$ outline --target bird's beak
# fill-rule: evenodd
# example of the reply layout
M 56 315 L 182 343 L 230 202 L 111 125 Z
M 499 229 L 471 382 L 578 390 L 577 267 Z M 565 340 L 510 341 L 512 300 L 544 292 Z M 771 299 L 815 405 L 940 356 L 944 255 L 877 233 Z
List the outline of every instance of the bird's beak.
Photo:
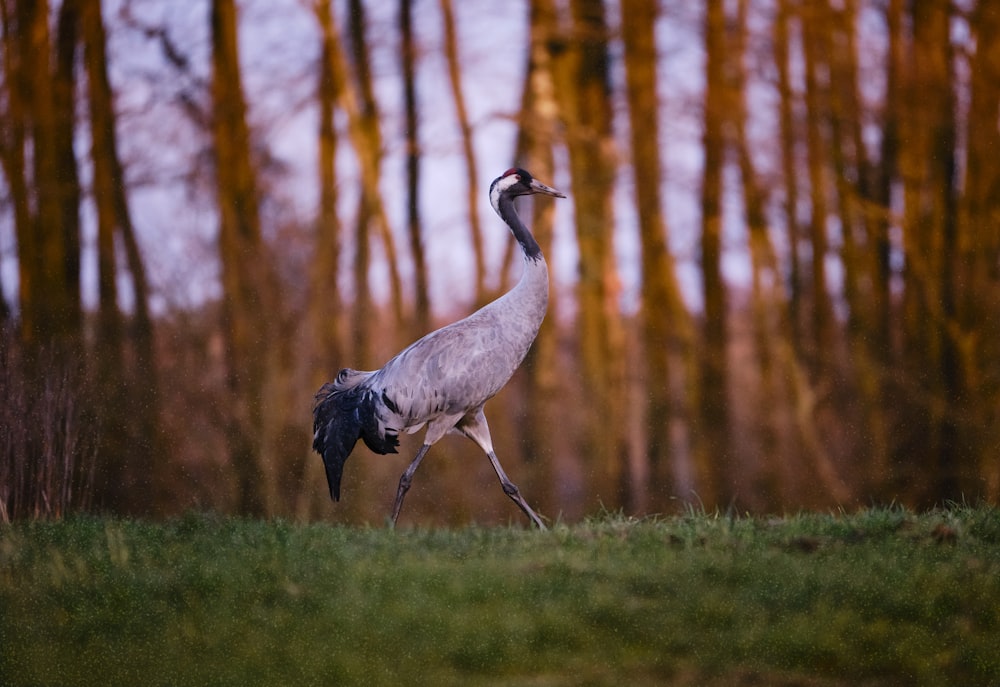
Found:
M 566 197 L 564 194 L 555 189 L 545 185 L 534 179 L 532 179 L 530 186 L 533 194 L 542 194 L 562 198 Z

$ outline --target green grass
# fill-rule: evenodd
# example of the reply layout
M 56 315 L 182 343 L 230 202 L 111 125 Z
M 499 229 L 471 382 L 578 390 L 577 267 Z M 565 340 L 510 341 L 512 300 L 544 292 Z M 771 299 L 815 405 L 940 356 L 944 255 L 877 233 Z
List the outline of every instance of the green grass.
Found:
M 957 508 L 918 515 L 901 509 L 876 509 L 852 515 L 801 515 L 781 519 L 729 518 L 698 515 L 639 521 L 611 515 L 544 533 L 520 529 L 390 530 L 235 520 L 196 515 L 160 524 L 104 518 L 0 526 L 0 685 L 633 685 L 654 684 L 715 685 L 1000 684 L 1000 510 Z

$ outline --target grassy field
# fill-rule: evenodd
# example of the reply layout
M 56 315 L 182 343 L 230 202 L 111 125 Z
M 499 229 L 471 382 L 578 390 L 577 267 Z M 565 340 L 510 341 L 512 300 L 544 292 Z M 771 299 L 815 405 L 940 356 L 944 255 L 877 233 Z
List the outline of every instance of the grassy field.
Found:
M 956 508 L 918 515 L 901 509 L 870 510 L 851 515 L 803 515 L 779 519 L 731 518 L 697 515 L 638 521 L 611 515 L 542 533 L 523 529 L 391 530 L 224 519 L 195 515 L 160 524 L 109 519 L 78 519 L 54 523 L 21 523 L 0 527 L 0 683 L 7 685 L 799 685 L 1000 685 L 1000 510 Z

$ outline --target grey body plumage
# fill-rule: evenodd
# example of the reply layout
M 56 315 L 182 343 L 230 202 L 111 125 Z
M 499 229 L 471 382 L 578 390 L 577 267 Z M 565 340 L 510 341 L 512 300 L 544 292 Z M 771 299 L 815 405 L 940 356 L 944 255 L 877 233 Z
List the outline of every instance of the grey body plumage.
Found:
M 396 453 L 399 433 L 413 433 L 427 426 L 423 445 L 401 478 L 391 517 L 395 523 L 412 477 L 427 450 L 450 430 L 463 433 L 477 443 L 489 457 L 505 492 L 539 528 L 545 525 L 520 495 L 497 461 L 482 406 L 507 383 L 526 355 L 544 317 L 548 298 L 548 279 L 546 263 L 534 239 L 515 213 L 513 202 L 516 196 L 536 194 L 564 197 L 561 193 L 540 183 L 522 169 L 510 169 L 494 181 L 490 189 L 491 205 L 508 226 L 524 252 L 524 270 L 518 284 L 507 293 L 465 318 L 421 337 L 376 371 L 341 370 L 335 380 L 324 385 L 317 394 L 314 409 L 314 448 L 323 457 L 332 499 L 339 500 L 343 465 L 359 437 L 375 453 Z

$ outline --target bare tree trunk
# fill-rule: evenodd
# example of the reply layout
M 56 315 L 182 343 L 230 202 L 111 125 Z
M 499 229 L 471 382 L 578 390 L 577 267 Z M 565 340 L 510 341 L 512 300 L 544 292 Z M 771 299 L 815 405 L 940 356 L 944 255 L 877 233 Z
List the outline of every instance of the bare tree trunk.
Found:
M 826 105 L 826 94 L 820 81 L 820 72 L 827 69 L 822 48 L 822 27 L 807 14 L 802 16 L 806 96 L 806 137 L 808 160 L 808 176 L 810 192 L 810 209 L 809 232 L 811 244 L 811 348 L 809 358 L 814 381 L 828 374 L 831 363 L 830 357 L 835 335 L 832 304 L 829 292 L 826 261 L 829 249 L 827 229 L 828 211 L 828 187 L 825 133 L 823 127 L 823 115 Z
M 319 183 L 319 205 L 315 233 L 315 250 L 311 267 L 310 283 L 312 296 L 309 305 L 313 326 L 314 342 L 321 368 L 316 379 L 316 389 L 344 366 L 345 352 L 343 302 L 338 281 L 340 269 L 342 229 L 338 213 L 338 191 L 336 169 L 338 138 L 334 120 L 335 106 L 342 84 L 336 80 L 332 66 L 334 53 L 337 49 L 334 33 L 328 29 L 322 31 L 317 95 L 319 108 L 317 175 Z M 318 17 L 330 18 L 330 0 L 318 0 L 316 10 Z
M 759 465 L 752 485 L 757 510 L 773 512 L 780 511 L 785 483 L 780 465 L 778 434 L 775 414 L 778 407 L 778 389 L 773 341 L 785 333 L 773 316 L 785 305 L 778 300 L 774 285 L 780 281 L 765 214 L 766 197 L 753 165 L 747 131 L 748 106 L 747 101 L 747 0 L 739 0 L 736 26 L 737 36 L 734 47 L 735 108 L 733 122 L 752 269 L 751 308 L 754 348 L 761 378 L 756 407 L 760 409 L 756 420 L 760 433 Z
M 542 510 L 562 512 L 568 517 L 581 516 L 579 466 L 571 450 L 550 429 L 563 421 L 559 416 L 561 385 L 565 383 L 565 369 L 558 351 L 558 300 L 552 298 L 538 334 L 522 366 L 526 373 L 526 402 L 517 406 L 517 424 L 523 437 L 519 444 L 526 447 L 524 455 L 529 483 L 550 485 L 551 500 L 539 503 Z M 532 0 L 528 14 L 530 42 L 521 105 L 515 159 L 537 177 L 551 184 L 554 177 L 553 145 L 557 137 L 555 115 L 556 109 L 552 67 L 547 47 L 547 39 L 557 32 L 555 7 L 547 0 Z M 530 227 L 543 253 L 551 258 L 556 203 L 534 203 Z M 509 260 L 503 262 L 505 274 Z M 515 241 L 508 244 L 513 249 Z
M 881 223 L 886 212 L 875 209 L 877 198 L 872 167 L 867 154 L 862 130 L 867 117 L 862 110 L 859 77 L 856 0 L 847 0 L 841 8 L 828 10 L 822 23 L 831 27 L 829 44 L 831 87 L 831 157 L 834 165 L 842 239 L 841 262 L 844 268 L 844 296 L 848 311 L 846 334 L 854 393 L 850 404 L 839 410 L 862 428 L 852 452 L 858 455 L 857 473 L 878 490 L 888 479 L 890 456 L 890 430 L 887 409 L 890 405 L 885 392 L 888 373 L 888 327 L 884 286 L 880 253 L 883 249 Z
M 731 484 L 729 422 L 727 404 L 728 374 L 727 351 L 727 296 L 721 270 L 722 246 L 722 176 L 726 145 L 725 124 L 727 103 L 726 90 L 726 18 L 722 0 L 707 0 L 705 35 L 707 59 L 704 116 L 704 166 L 701 199 L 702 223 L 700 242 L 701 252 L 701 271 L 704 305 L 703 346 L 697 392 L 700 408 L 696 449 L 696 467 L 700 500 L 708 507 L 728 507 L 734 495 Z
M 413 0 L 399 0 L 399 17 L 401 40 L 401 62 L 403 76 L 406 147 L 407 211 L 407 226 L 415 274 L 415 327 L 419 333 L 431 330 L 430 304 L 427 269 L 423 247 L 419 200 L 421 151 L 419 139 L 419 121 L 417 109 L 415 64 L 417 59 L 413 33 Z M 475 189 L 475 175 L 470 174 L 473 181 L 469 185 Z M 473 214 L 474 221 L 478 223 L 478 214 Z
M 1000 2 L 996 0 L 979 0 L 972 18 L 976 49 L 969 71 L 971 75 L 967 138 L 977 144 L 965 146 L 965 186 L 960 213 L 959 240 L 962 290 L 958 302 L 960 327 L 953 333 L 961 355 L 962 375 L 967 391 L 959 409 L 967 420 L 964 431 L 970 435 L 966 443 L 977 458 L 979 484 L 967 479 L 963 487 L 968 495 L 995 504 L 1000 497 L 1000 463 L 996 459 L 994 447 L 1000 442 L 1000 423 L 997 416 L 1000 393 L 996 361 L 1000 360 L 1000 326 L 992 315 L 1000 310 L 1000 218 L 1000 159 L 994 152 L 1000 149 L 1000 133 L 996 125 L 996 115 L 1000 101 Z
M 359 0 L 349 0 L 347 28 L 345 38 L 351 61 L 344 60 L 341 73 L 344 85 L 343 95 L 352 94 L 355 105 L 351 130 L 353 143 L 362 166 L 362 181 L 355 219 L 355 249 L 353 269 L 355 301 L 352 320 L 354 335 L 353 359 L 363 368 L 376 367 L 378 357 L 373 350 L 373 326 L 377 324 L 376 312 L 369 283 L 369 270 L 371 258 L 371 227 L 376 222 L 381 202 L 380 194 L 382 143 L 377 111 L 369 69 L 364 8 Z M 401 301 L 396 299 L 396 324 L 402 323 Z M 395 266 L 396 262 L 394 254 L 390 261 Z
M 857 76 L 852 50 L 854 46 L 853 17 L 845 17 L 854 9 L 848 1 L 841 9 L 815 4 L 804 18 L 804 22 L 826 26 L 827 30 L 817 33 L 821 51 L 826 57 L 824 66 L 828 81 L 824 89 L 827 97 L 824 119 L 829 129 L 826 153 L 833 179 L 831 186 L 836 214 L 840 227 L 840 262 L 843 272 L 842 286 L 843 301 L 847 308 L 846 339 L 849 345 L 866 329 L 864 286 L 860 256 L 861 225 L 860 200 L 867 172 L 865 149 L 856 147 L 860 142 L 860 114 L 854 86 Z
M 799 176 L 795 156 L 796 139 L 798 135 L 795 115 L 795 96 L 792 88 L 790 42 L 790 20 L 794 13 L 791 0 L 780 0 L 775 19 L 773 46 L 778 73 L 782 174 L 785 193 L 783 208 L 789 255 L 788 294 L 788 308 L 791 333 L 791 344 L 797 356 L 803 352 L 802 331 L 802 290 L 803 278 L 800 254 L 801 229 L 798 217 L 798 205 L 800 194 Z
M 878 359 L 887 368 L 891 362 L 893 350 L 890 332 L 894 329 L 890 283 L 892 272 L 890 265 L 890 212 L 893 184 L 898 180 L 900 135 L 900 114 L 902 97 L 901 80 L 906 61 L 903 42 L 904 0 L 889 0 L 886 10 L 887 38 L 886 77 L 886 93 L 881 124 L 881 141 L 878 167 L 873 173 L 873 187 L 874 203 L 881 210 L 871 227 L 872 260 L 873 290 L 878 336 Z
M 900 456 L 899 467 L 911 470 L 922 466 L 914 495 L 920 504 L 929 505 L 943 498 L 961 500 L 960 475 L 965 458 L 960 450 L 953 410 L 962 392 L 958 375 L 955 343 L 949 331 L 955 321 L 956 307 L 953 277 L 957 242 L 955 216 L 956 134 L 951 72 L 950 10 L 947 5 L 917 3 L 912 10 L 913 39 L 905 88 L 905 109 L 901 135 L 907 144 L 900 153 L 900 170 L 904 187 L 905 313 L 904 331 L 907 344 L 909 379 L 915 386 L 913 414 L 918 417 L 919 457 Z
M 348 95 L 350 83 L 356 84 L 356 100 L 358 107 L 356 111 L 353 142 L 362 163 L 362 189 L 358 220 L 373 223 L 383 244 L 389 269 L 392 294 L 391 302 L 397 327 L 403 326 L 405 305 L 402 283 L 398 269 L 399 261 L 394 239 L 381 195 L 381 164 L 383 143 L 374 91 L 366 33 L 366 14 L 361 0 L 348 0 L 348 25 L 347 40 L 350 50 L 354 79 L 350 78 L 344 70 L 342 95 Z M 352 109 L 348 100 L 344 103 L 350 119 Z
M 359 365 L 370 366 L 374 361 L 370 332 L 373 314 L 368 285 L 370 225 L 377 230 L 385 251 L 390 280 L 390 301 L 397 329 L 401 329 L 404 321 L 403 291 L 395 243 L 380 193 L 382 141 L 372 83 L 368 67 L 368 55 L 365 37 L 365 18 L 363 6 L 358 0 L 351 0 L 349 4 L 349 37 L 354 79 L 348 68 L 348 62 L 337 36 L 338 31 L 332 15 L 317 16 L 321 29 L 335 48 L 331 53 L 331 70 L 335 83 L 340 84 L 340 105 L 347 115 L 349 136 L 358 158 L 361 176 L 361 186 L 357 217 L 356 253 L 354 262 L 355 294 L 354 318 L 355 346 L 352 359 Z
M 94 193 L 98 224 L 99 286 L 99 353 L 107 372 L 102 379 L 115 380 L 123 387 L 115 395 L 120 405 L 111 409 L 104 421 L 120 427 L 121 474 L 116 477 L 121 489 L 120 508 L 132 512 L 148 512 L 155 506 L 154 487 L 163 461 L 159 417 L 159 390 L 153 348 L 153 325 L 148 309 L 148 289 L 145 270 L 137 243 L 126 196 L 126 182 L 118 153 L 113 98 L 107 73 L 106 38 L 99 0 L 77 0 L 80 5 L 93 145 Z M 118 301 L 116 283 L 118 272 L 115 257 L 115 235 L 122 239 L 135 299 L 132 327 L 126 332 Z M 127 341 L 132 343 L 133 356 L 124 356 Z M 115 431 L 108 425 L 105 434 Z M 125 364 L 130 358 L 135 365 Z M 144 459 L 136 461 L 136 453 Z
M 315 249 L 310 267 L 310 297 L 308 306 L 314 359 L 317 364 L 310 378 L 311 389 L 316 390 L 347 364 L 348 352 L 347 314 L 338 279 L 342 253 L 343 227 L 338 214 L 338 192 L 336 163 L 339 141 L 334 119 L 335 108 L 344 84 L 337 81 L 334 71 L 334 54 L 340 48 L 335 44 L 336 36 L 330 27 L 322 24 L 331 17 L 331 0 L 317 0 L 314 9 L 321 27 L 319 76 L 317 90 L 319 116 L 317 150 L 317 176 L 319 183 L 319 204 L 314 235 Z M 315 490 L 303 488 L 297 498 L 296 513 L 299 517 L 307 517 Z M 321 461 L 311 455 L 312 463 L 303 462 L 301 480 L 310 476 L 322 481 Z M 326 503 L 325 490 L 320 490 Z
M 472 242 L 475 265 L 475 297 L 477 306 L 483 305 L 488 300 L 485 284 L 486 271 L 482 231 L 478 210 L 478 200 L 480 192 L 478 185 L 479 177 L 474 148 L 473 132 L 466 107 L 461 80 L 460 60 L 455 27 L 454 14 L 451 0 L 440 0 L 443 21 L 445 54 L 448 66 L 449 79 L 462 139 L 462 146 L 468 180 L 466 187 L 467 212 Z
M 261 238 L 255 171 L 250 157 L 250 144 L 237 50 L 237 18 L 234 0 L 211 0 L 211 15 L 213 74 L 213 139 L 215 144 L 218 204 L 220 218 L 219 247 L 222 265 L 224 334 L 226 345 L 227 371 L 232 405 L 226 437 L 238 484 L 237 512 L 250 516 L 262 516 L 268 512 L 268 486 L 263 462 L 261 433 L 267 326 L 262 318 L 266 309 L 262 299 L 263 284 L 260 274 L 266 263 Z
M 118 301 L 116 253 L 115 246 L 116 217 L 114 199 L 114 185 L 122 180 L 114 178 L 109 155 L 114 149 L 114 132 L 111 114 L 110 92 L 105 71 L 104 38 L 99 3 L 93 0 L 83 0 L 82 25 L 90 114 L 93 169 L 93 192 L 97 223 L 98 279 L 98 311 L 95 356 L 103 428 L 99 451 L 101 463 L 97 485 L 102 502 L 116 510 L 131 512 L 130 501 L 134 496 L 136 504 L 148 504 L 150 493 L 129 474 L 128 452 L 130 448 L 129 421 L 132 411 L 127 400 L 123 350 L 124 328 Z
M 52 80 L 51 99 L 55 120 L 56 187 L 59 205 L 56 230 L 60 235 L 57 240 L 61 245 L 64 292 L 60 328 L 69 338 L 68 343 L 74 348 L 82 345 L 82 310 L 80 276 L 81 251 L 80 228 L 80 206 L 81 192 L 74 149 L 75 129 L 76 71 L 79 37 L 79 19 L 78 0 L 67 0 L 59 7 L 55 52 L 56 63 Z
M 613 219 L 611 199 L 616 172 L 610 94 L 607 28 L 602 0 L 572 0 L 572 33 L 569 38 L 550 41 L 549 49 L 555 72 L 556 94 L 566 129 L 571 177 L 571 196 L 575 207 L 576 233 L 580 256 L 578 284 L 580 360 L 588 395 L 591 400 L 586 431 L 587 452 L 592 456 L 593 472 L 604 506 L 614 509 L 623 506 L 628 493 L 624 428 L 624 335 L 618 307 L 619 283 L 611 238 Z
M 691 326 L 681 295 L 668 245 L 666 225 L 660 203 L 661 167 L 657 88 L 657 55 L 654 31 L 658 13 L 654 4 L 643 0 L 623 0 L 621 8 L 627 95 L 629 106 L 631 152 L 642 257 L 641 311 L 645 396 L 648 403 L 645 420 L 646 450 L 649 478 L 648 490 L 654 509 L 665 510 L 674 494 L 671 428 L 682 418 L 671 398 L 671 353 L 679 351 L 686 357 L 692 352 Z M 646 503 L 634 503 L 638 510 L 645 510 Z M 640 499 L 634 488 L 633 501 Z
M 25 152 L 29 119 L 31 82 L 24 62 L 31 60 L 25 49 L 31 44 L 24 40 L 27 33 L 26 24 L 30 18 L 25 9 L 31 5 L 10 0 L 0 0 L 2 16 L 3 68 L 5 92 L 3 119 L 6 125 L 0 128 L 0 156 L 13 210 L 15 236 L 18 246 L 18 306 L 22 341 L 27 341 L 37 337 L 35 303 L 39 297 L 36 293 L 42 286 L 33 238 L 33 218 L 30 201 Z
M 74 109 L 67 104 L 73 96 L 73 63 L 76 45 L 75 6 L 61 7 L 58 37 L 54 45 L 49 27 L 50 9 L 48 1 L 5 1 L 3 6 L 5 63 L 10 131 L 3 155 L 15 208 L 15 230 L 18 247 L 21 337 L 30 346 L 48 342 L 70 351 L 80 344 L 82 320 L 79 286 L 79 192 L 73 149 Z
M 893 299 L 889 289 L 893 271 L 890 265 L 890 229 L 893 222 L 891 214 L 893 187 L 899 180 L 900 117 L 903 97 L 900 78 L 908 60 L 904 52 L 904 1 L 890 0 L 885 9 L 887 44 L 885 67 L 886 79 L 885 98 L 880 122 L 881 138 L 877 164 L 872 164 L 865 224 L 866 244 L 864 262 L 871 286 L 868 308 L 871 320 L 866 332 L 862 333 L 868 355 L 862 362 L 868 366 L 859 379 L 863 395 L 870 401 L 872 412 L 867 415 L 872 443 L 872 458 L 868 473 L 868 482 L 873 493 L 887 501 L 900 496 L 893 465 L 893 452 L 898 450 L 899 434 L 892 425 L 896 412 L 906 401 L 899 399 L 900 389 L 892 384 L 893 371 L 897 366 L 893 349 L 894 321 Z
M 372 212 L 364 193 L 359 201 L 355 226 L 355 250 L 353 258 L 353 281 L 354 301 L 351 313 L 352 348 L 351 355 L 354 364 L 363 369 L 368 369 L 377 366 L 378 357 L 373 348 L 373 327 L 378 324 L 377 309 L 371 296 L 369 280 L 369 268 L 371 260 L 369 222 L 367 221 Z

